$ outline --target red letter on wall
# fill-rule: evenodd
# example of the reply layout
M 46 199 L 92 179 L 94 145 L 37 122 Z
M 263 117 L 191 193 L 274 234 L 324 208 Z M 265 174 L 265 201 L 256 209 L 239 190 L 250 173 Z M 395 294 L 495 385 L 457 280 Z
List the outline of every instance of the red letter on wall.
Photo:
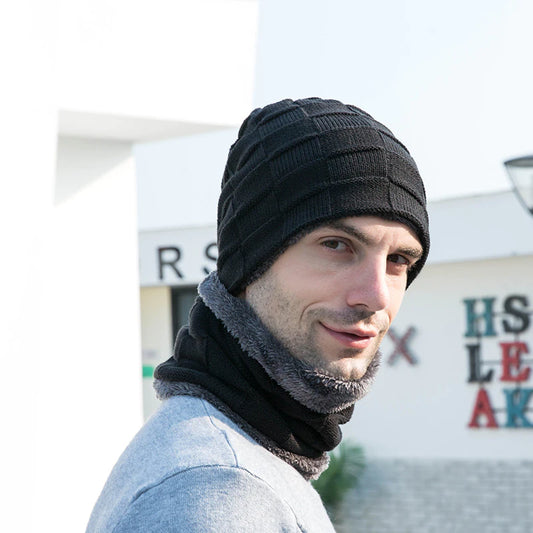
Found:
M 487 424 L 483 427 L 492 428 L 496 428 L 498 427 L 490 401 L 487 391 L 482 388 L 480 388 L 477 395 L 474 408 L 471 419 L 468 425 L 471 428 L 478 428 L 480 427 L 478 418 L 483 414 L 487 419 Z
M 518 382 L 527 381 L 530 374 L 530 367 L 521 368 L 521 353 L 528 353 L 528 348 L 525 342 L 512 342 L 510 343 L 500 343 L 502 350 L 502 372 L 501 381 Z M 512 372 L 513 368 L 516 372 Z

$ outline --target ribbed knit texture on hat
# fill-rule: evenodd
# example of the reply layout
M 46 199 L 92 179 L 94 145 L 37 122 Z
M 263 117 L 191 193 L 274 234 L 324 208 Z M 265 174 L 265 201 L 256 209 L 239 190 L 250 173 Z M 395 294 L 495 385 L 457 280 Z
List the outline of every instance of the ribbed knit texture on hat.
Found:
M 309 98 L 295 101 L 284 100 L 253 111 L 241 126 L 237 140 L 230 150 L 224 174 L 218 208 L 218 258 L 217 265 L 219 278 L 230 292 L 235 293 L 243 289 L 256 271 L 282 248 L 286 241 L 305 228 L 323 221 L 352 216 L 376 216 L 405 223 L 414 230 L 424 249 L 424 255 L 409 273 L 408 284 L 416 277 L 425 262 L 429 249 L 429 232 L 425 190 L 415 163 L 407 150 L 387 128 L 359 108 L 336 101 Z

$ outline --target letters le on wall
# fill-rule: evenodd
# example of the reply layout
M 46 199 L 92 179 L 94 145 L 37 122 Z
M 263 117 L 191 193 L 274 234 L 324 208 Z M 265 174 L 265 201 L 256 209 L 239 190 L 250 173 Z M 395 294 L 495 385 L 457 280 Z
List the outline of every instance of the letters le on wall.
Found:
M 465 348 L 468 361 L 468 382 L 473 388 L 472 404 L 468 427 L 473 428 L 533 428 L 533 361 L 528 340 L 531 329 L 531 317 L 533 313 L 527 296 L 522 294 L 512 294 L 503 298 L 491 297 L 464 299 L 465 313 Z

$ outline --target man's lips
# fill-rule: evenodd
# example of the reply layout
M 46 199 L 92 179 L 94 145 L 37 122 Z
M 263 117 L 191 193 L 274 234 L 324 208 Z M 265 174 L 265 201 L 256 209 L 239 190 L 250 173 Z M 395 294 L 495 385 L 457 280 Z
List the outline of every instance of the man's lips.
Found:
M 362 349 L 371 344 L 373 338 L 377 336 L 377 332 L 375 329 L 366 327 L 357 327 L 357 326 L 345 328 L 346 327 L 338 327 L 327 325 L 321 322 L 320 324 L 329 335 L 345 346 L 358 349 Z

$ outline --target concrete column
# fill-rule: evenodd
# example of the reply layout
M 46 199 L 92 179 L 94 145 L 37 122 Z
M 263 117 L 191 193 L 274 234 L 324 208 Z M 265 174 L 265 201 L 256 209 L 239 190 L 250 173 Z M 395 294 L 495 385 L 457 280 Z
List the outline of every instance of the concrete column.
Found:
M 39 485 L 38 515 L 43 522 L 62 531 L 79 531 L 83 529 L 96 499 L 114 462 L 142 422 L 142 407 L 139 290 L 136 218 L 136 191 L 134 166 L 129 143 L 69 138 L 59 138 L 53 205 L 46 234 L 46 259 L 43 265 L 42 303 L 41 392 L 40 415 L 37 427 L 41 438 L 38 453 Z M 57 504 L 58 497 L 64 501 L 59 514 Z

